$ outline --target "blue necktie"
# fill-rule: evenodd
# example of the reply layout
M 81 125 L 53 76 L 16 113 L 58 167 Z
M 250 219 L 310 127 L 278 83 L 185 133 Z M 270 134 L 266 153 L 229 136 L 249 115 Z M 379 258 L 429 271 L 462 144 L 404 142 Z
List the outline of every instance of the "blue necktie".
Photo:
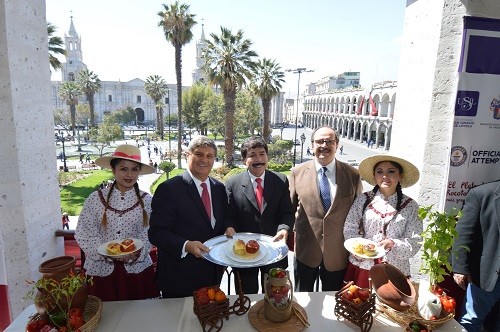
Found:
M 327 175 L 326 176 L 327 169 L 326 167 L 322 167 L 320 181 L 319 180 L 320 193 L 322 202 L 324 209 L 326 213 L 329 209 L 331 204 L 331 200 L 330 187 Z

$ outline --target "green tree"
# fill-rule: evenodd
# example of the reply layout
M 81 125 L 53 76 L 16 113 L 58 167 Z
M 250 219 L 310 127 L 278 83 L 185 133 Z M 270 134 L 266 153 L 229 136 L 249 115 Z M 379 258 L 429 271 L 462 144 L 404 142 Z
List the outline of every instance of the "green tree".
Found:
M 221 27 L 221 35 L 211 34 L 213 41 L 207 39 L 207 47 L 203 56 L 205 61 L 204 68 L 207 74 L 210 84 L 218 85 L 221 89 L 224 97 L 225 111 L 226 115 L 225 120 L 226 127 L 225 144 L 225 154 L 228 167 L 234 166 L 233 154 L 234 150 L 234 122 L 236 91 L 246 84 L 252 77 L 252 69 L 255 64 L 252 59 L 258 55 L 251 48 L 252 42 L 248 39 L 244 39 L 243 32 L 241 29 L 235 35 L 227 28 Z
M 48 21 L 47 26 L 48 41 L 49 57 L 49 62 L 52 69 L 56 70 L 60 69 L 62 65 L 60 61 L 56 56 L 58 54 L 62 55 L 66 55 L 66 50 L 62 47 L 64 44 L 62 38 L 58 36 L 52 35 L 56 32 L 56 27 Z
M 155 104 L 156 112 L 156 123 L 157 129 L 162 140 L 164 139 L 164 129 L 163 114 L 162 99 L 167 93 L 167 85 L 165 81 L 161 76 L 157 75 L 152 75 L 147 77 L 145 83 L 145 90 L 148 95 L 152 98 Z
M 94 128 L 95 124 L 95 116 L 94 99 L 94 95 L 100 90 L 101 86 L 101 82 L 97 75 L 94 72 L 90 71 L 86 68 L 78 73 L 77 82 L 81 90 L 86 97 L 88 104 L 89 102 L 90 114 L 90 122 L 89 126 Z
M 219 135 L 225 138 L 226 130 L 225 123 L 225 119 L 224 100 L 222 95 L 216 95 L 214 92 L 208 99 L 203 102 L 201 109 L 200 120 L 207 124 L 207 129 L 211 131 L 215 138 Z
M 80 97 L 82 96 L 82 92 L 79 87 L 77 83 L 73 81 L 66 81 L 61 84 L 59 91 L 59 98 L 64 102 L 70 107 L 70 115 L 71 119 L 72 135 L 75 136 L 76 118 L 76 106 Z
M 208 100 L 214 94 L 213 90 L 209 88 L 206 84 L 199 83 L 195 83 L 189 90 L 183 92 L 182 96 L 183 100 L 183 113 L 185 116 L 185 123 L 191 128 L 195 128 L 201 132 L 206 135 L 207 121 L 202 121 L 200 116 L 201 112 L 201 108 L 204 101 Z
M 128 125 L 135 122 L 136 114 L 132 106 L 127 106 L 126 108 L 120 109 L 115 110 L 114 112 L 109 115 L 113 120 L 115 123 L 123 125 Z
M 281 83 L 285 82 L 284 77 L 284 73 L 281 69 L 280 65 L 273 60 L 264 58 L 259 60 L 254 68 L 254 80 L 252 86 L 254 93 L 261 98 L 263 110 L 263 120 L 262 137 L 267 141 L 269 141 L 271 134 L 270 117 L 271 101 L 280 91 L 282 87 Z
M 237 136 L 242 136 L 253 135 L 255 130 L 259 125 L 260 113 L 260 109 L 257 98 L 247 89 L 243 89 L 237 92 L 235 104 L 236 109 L 235 114 L 235 120 L 236 130 Z
M 104 148 L 110 145 L 113 141 L 123 138 L 123 132 L 120 126 L 115 122 L 113 118 L 109 116 L 105 116 L 103 122 L 96 127 L 92 128 L 89 132 L 90 139 L 94 142 L 94 146 L 99 150 L 99 155 L 102 156 Z
M 189 13 L 189 5 L 185 4 L 181 4 L 177 1 L 170 6 L 163 4 L 164 11 L 157 12 L 161 19 L 157 26 L 164 28 L 163 29 L 166 40 L 174 46 L 175 52 L 175 67 L 177 83 L 178 117 L 179 126 L 178 127 L 178 138 L 182 137 L 182 53 L 182 47 L 190 42 L 193 38 L 193 34 L 191 30 L 197 22 L 194 19 L 195 15 Z M 181 140 L 178 139 L 178 168 L 181 169 L 182 151 Z

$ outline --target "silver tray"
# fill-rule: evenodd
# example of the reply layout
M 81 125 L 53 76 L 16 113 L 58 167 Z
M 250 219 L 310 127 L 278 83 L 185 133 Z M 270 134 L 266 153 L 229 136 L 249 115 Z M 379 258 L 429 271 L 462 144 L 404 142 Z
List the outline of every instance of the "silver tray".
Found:
M 233 237 L 233 239 L 243 238 L 246 241 L 253 239 L 258 241 L 260 245 L 266 246 L 267 252 L 262 259 L 250 262 L 236 261 L 228 257 L 225 251 L 226 250 L 227 242 L 232 240 L 223 235 L 218 236 L 208 240 L 203 244 L 210 248 L 210 251 L 202 254 L 205 259 L 219 265 L 241 268 L 259 267 L 262 266 L 277 262 L 287 257 L 288 251 L 288 247 L 284 241 L 273 242 L 273 237 L 266 235 L 254 233 L 236 233 Z

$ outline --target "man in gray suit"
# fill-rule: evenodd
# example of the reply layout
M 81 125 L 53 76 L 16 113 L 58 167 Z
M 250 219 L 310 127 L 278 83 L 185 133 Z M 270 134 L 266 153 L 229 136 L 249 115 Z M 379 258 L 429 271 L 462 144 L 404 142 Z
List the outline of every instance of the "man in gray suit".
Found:
M 312 291 L 318 275 L 321 279 L 322 291 L 338 290 L 342 287 L 344 275 L 348 260 L 348 252 L 344 247 L 343 227 L 346 217 L 355 198 L 362 193 L 362 185 L 360 175 L 355 168 L 335 159 L 335 155 L 339 144 L 339 137 L 333 128 L 324 126 L 314 130 L 311 137 L 314 154 L 314 160 L 303 163 L 292 169 L 290 177 L 290 191 L 293 207 L 296 212 L 295 230 L 295 286 L 297 291 Z
M 452 267 L 454 280 L 461 288 L 466 289 L 466 295 L 462 312 L 459 322 L 469 331 L 480 331 L 486 316 L 500 298 L 500 179 L 471 189 L 466 196 L 462 217 L 458 221 L 456 227 L 458 234 L 453 246 Z M 500 323 L 497 315 L 497 326 L 493 331 L 500 331 Z

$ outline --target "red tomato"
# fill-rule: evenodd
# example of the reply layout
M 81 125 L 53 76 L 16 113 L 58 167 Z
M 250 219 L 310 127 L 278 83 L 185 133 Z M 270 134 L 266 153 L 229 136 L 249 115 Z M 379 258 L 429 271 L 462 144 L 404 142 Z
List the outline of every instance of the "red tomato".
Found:
M 349 301 L 352 301 L 354 296 L 348 291 L 347 291 L 343 293 L 342 294 L 341 296 L 345 299 Z
M 437 285 L 433 285 L 431 289 L 431 292 L 436 295 L 440 296 L 442 295 L 444 291 L 441 287 Z
M 443 309 L 447 312 L 450 313 L 454 311 L 456 306 L 456 302 L 454 298 L 446 295 L 444 295 L 440 298 Z
M 364 302 L 367 301 L 370 296 L 370 292 L 366 289 L 359 288 L 356 293 L 359 298 Z
M 259 251 L 260 247 L 259 243 L 255 240 L 249 240 L 246 244 L 246 249 L 247 253 L 253 254 Z
M 71 308 L 68 315 L 68 321 L 72 329 L 76 329 L 80 327 L 85 323 L 84 320 L 82 310 L 78 308 Z

